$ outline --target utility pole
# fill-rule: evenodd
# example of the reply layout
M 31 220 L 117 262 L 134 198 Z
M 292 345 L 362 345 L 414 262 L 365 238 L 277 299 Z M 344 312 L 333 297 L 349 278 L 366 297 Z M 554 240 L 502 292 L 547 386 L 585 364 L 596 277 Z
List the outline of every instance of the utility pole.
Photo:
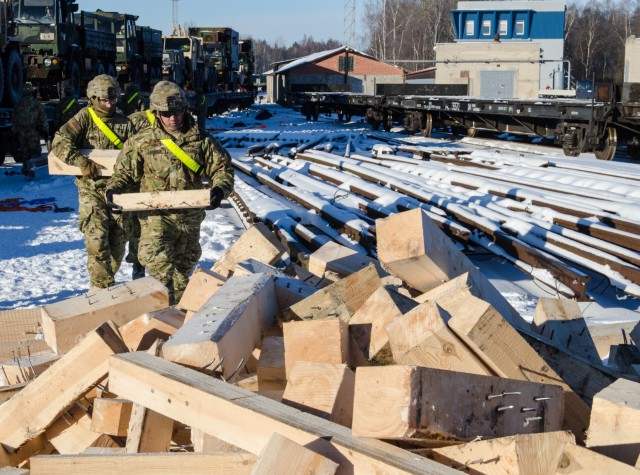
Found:
M 343 36 L 344 45 L 353 47 L 355 44 L 355 34 L 356 12 L 356 0 L 345 0 L 344 3 L 344 38 Z
M 172 5 L 173 9 L 172 9 L 173 35 L 178 35 L 180 34 L 179 30 L 178 7 L 178 1 L 180 0 L 172 0 Z

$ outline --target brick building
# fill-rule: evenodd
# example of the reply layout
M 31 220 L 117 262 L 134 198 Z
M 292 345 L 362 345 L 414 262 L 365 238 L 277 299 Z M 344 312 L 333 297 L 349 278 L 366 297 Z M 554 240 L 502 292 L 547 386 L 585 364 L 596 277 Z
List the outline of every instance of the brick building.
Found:
M 274 69 L 266 73 L 267 81 L 267 102 L 289 103 L 295 95 L 299 93 L 314 91 L 333 91 L 375 94 L 377 84 L 404 84 L 406 71 L 399 67 L 382 62 L 371 56 L 348 47 L 344 46 L 337 49 L 324 51 L 294 60 L 274 64 Z

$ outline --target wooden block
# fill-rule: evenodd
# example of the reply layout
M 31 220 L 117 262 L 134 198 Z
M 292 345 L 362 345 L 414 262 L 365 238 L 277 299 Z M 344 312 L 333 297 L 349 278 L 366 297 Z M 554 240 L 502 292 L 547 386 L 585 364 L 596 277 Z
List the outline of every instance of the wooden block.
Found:
M 283 331 L 285 351 L 285 366 L 287 377 L 291 374 L 294 364 L 299 361 L 306 361 L 324 363 L 341 364 L 349 362 L 349 354 L 348 325 L 338 317 L 324 319 L 286 322 L 283 326 Z
M 163 345 L 162 352 L 164 358 L 193 368 L 207 370 L 216 366 L 225 357 L 219 370 L 227 380 L 241 363 L 246 361 L 262 338 L 263 333 L 273 324 L 276 314 L 273 277 L 266 274 L 255 274 L 230 278 L 207 302 L 198 312 Z
M 74 404 L 59 418 L 50 426 L 45 430 L 45 436 L 60 454 L 77 454 L 81 453 L 94 444 L 103 446 L 108 444 L 111 448 L 118 445 L 110 438 L 103 438 L 102 434 L 91 431 L 91 418 L 85 408 L 79 404 Z
M 284 390 L 287 383 L 286 379 L 284 338 L 280 336 L 265 336 L 262 343 L 262 347 L 257 367 L 258 386 L 260 390 Z
M 591 418 L 587 435 L 586 446 L 597 452 L 633 466 L 640 455 L 640 383 L 635 382 L 620 378 L 611 385 L 603 390 L 594 397 L 591 412 Z
M 194 452 L 226 453 L 235 452 L 240 452 L 249 453 L 236 446 L 227 443 L 222 440 L 208 434 L 202 430 L 197 428 L 191 428 L 191 439 L 193 443 Z
M 375 266 L 370 265 L 365 268 L 329 286 L 317 291 L 312 295 L 297 303 L 280 313 L 278 317 L 281 321 L 302 320 L 321 318 L 325 318 L 329 316 L 336 316 L 348 323 L 351 317 L 382 283 Z
M 56 353 L 63 354 L 72 349 L 82 336 L 106 321 L 111 320 L 118 325 L 122 325 L 147 312 L 169 307 L 168 292 L 165 286 L 152 277 L 145 277 L 106 289 L 102 289 L 42 307 L 42 313 L 43 331 L 45 340 Z
M 149 409 L 139 404 L 133 404 L 127 434 L 128 432 L 125 453 L 139 453 L 168 452 L 171 444 L 174 422 L 173 420 L 163 415 Z
M 30 356 L 25 356 L 0 363 L 0 386 L 9 386 L 13 384 L 17 384 L 30 381 L 39 375 L 61 357 L 50 350 L 46 352 L 34 354 Z
M 579 355 L 596 364 L 601 364 L 601 360 L 590 334 L 577 302 L 573 300 L 554 298 L 539 298 L 532 324 L 533 330 L 574 354 Z
M 28 383 L 19 383 L 13 385 L 0 387 L 0 405 L 9 399 L 14 395 L 23 389 Z
M 312 273 L 318 276 L 322 276 L 326 272 L 332 273 L 342 278 L 361 270 L 370 264 L 375 265 L 378 269 L 380 277 L 387 274 L 382 268 L 379 261 L 347 247 L 339 244 L 334 241 L 330 241 L 309 255 L 308 270 Z
M 583 441 L 585 431 L 588 426 L 590 408 L 540 356 L 514 328 L 489 304 L 471 296 L 460 302 L 458 308 L 451 308 L 448 325 L 465 344 L 474 351 L 479 358 L 499 376 L 562 386 L 564 390 L 565 410 L 565 422 L 575 435 L 578 440 Z
M 29 475 L 30 472 L 29 469 L 26 469 L 14 467 L 2 467 L 4 468 L 0 468 L 0 475 Z
M 31 475 L 59 475 L 101 473 L 105 474 L 126 473 L 134 473 L 138 475 L 162 475 L 189 474 L 193 475 L 217 473 L 250 474 L 256 459 L 255 455 L 238 453 L 222 454 L 175 452 L 174 453 L 132 454 L 112 454 L 96 455 L 90 454 L 70 455 L 38 456 L 31 458 Z
M 177 306 L 189 312 L 197 312 L 222 285 L 226 282 L 227 278 L 209 270 L 198 267 L 192 274 L 184 293 L 180 301 Z M 188 321 L 187 317 L 184 322 Z
M 108 357 L 116 353 L 128 351 L 112 322 L 106 322 L 87 334 L 81 342 L 21 391 L 0 407 L 0 441 L 9 452 L 15 450 L 44 431 L 61 413 L 107 374 Z M 0 454 L 0 466 L 7 465 Z
M 562 464 L 565 460 L 563 453 L 566 447 L 573 444 L 574 440 L 571 434 L 566 432 L 551 432 L 545 433 L 519 435 L 487 440 L 476 441 L 460 445 L 433 449 L 432 453 L 434 460 L 458 469 L 471 470 L 475 473 L 489 473 L 497 475 L 524 475 L 535 474 L 582 473 L 573 471 L 581 468 L 581 462 L 575 467 L 571 466 L 566 472 L 559 470 L 564 468 Z M 486 472 L 489 467 L 491 472 Z
M 235 267 L 238 263 L 247 259 L 252 258 L 267 264 L 272 264 L 278 261 L 286 251 L 284 247 L 267 227 L 264 223 L 259 222 L 249 227 L 238 239 L 232 246 L 230 246 L 212 268 L 213 271 L 227 277 L 231 276 Z
M 104 167 L 98 170 L 98 176 L 112 176 L 116 160 L 120 150 L 90 149 L 80 149 L 79 153 Z M 48 155 L 48 170 L 50 175 L 64 175 L 83 176 L 79 167 L 66 164 L 51 152 Z
M 302 474 L 329 475 L 335 474 L 338 468 L 338 464 L 317 453 L 290 440 L 275 432 L 261 452 L 255 465 L 251 473 L 253 475 L 269 475 L 281 473 Z
M 638 322 L 634 320 L 626 322 L 609 324 L 601 323 L 588 327 L 590 334 L 598 352 L 600 358 L 602 359 L 606 358 L 609 353 L 611 345 L 618 344 L 625 344 L 630 342 L 630 334 Z
M 130 211 L 167 210 L 206 208 L 210 206 L 211 197 L 209 189 L 196 190 L 164 191 L 131 193 L 113 194 L 113 202 L 122 208 L 122 211 Z
M 340 465 L 340 469 L 357 473 L 425 473 L 440 474 L 457 473 L 448 468 L 422 457 L 417 457 L 397 447 L 375 440 L 353 438 L 349 429 L 268 399 L 206 375 L 141 352 L 112 357 L 109 373 L 110 388 L 119 395 L 190 426 L 195 427 L 253 454 L 259 454 L 274 433 L 278 433 L 302 446 L 313 447 L 314 451 L 329 458 Z
M 500 437 L 519 434 L 554 431 L 562 429 L 563 413 L 562 387 L 504 378 L 410 366 L 360 367 L 357 372 L 354 405 L 353 435 L 357 437 L 393 438 L 417 437 L 426 433 L 428 438 L 468 440 L 478 437 Z
M 3 323 L 0 326 L 0 361 L 14 359 L 14 355 L 26 356 L 30 352 L 33 354 L 50 350 L 49 346 L 46 343 L 41 337 L 42 333 L 41 312 L 40 308 L 17 309 L 16 310 L 0 311 L 0 321 Z
M 408 364 L 485 375 L 492 374 L 485 364 L 471 351 L 464 345 L 445 323 L 442 311 L 436 304 L 430 301 L 426 301 L 395 320 L 386 327 L 390 346 L 394 361 L 399 364 Z
M 127 436 L 128 427 L 132 409 L 132 405 L 131 401 L 120 399 L 96 398 L 94 403 L 91 421 L 91 430 L 95 432 L 116 436 Z
M 354 365 L 359 366 L 372 363 L 379 364 L 391 364 L 393 361 L 386 327 L 407 312 L 417 306 L 417 303 L 413 300 L 385 287 L 379 287 L 363 304 L 353 315 L 349 321 L 349 331 L 352 357 Z
M 145 313 L 120 327 L 120 333 L 127 347 L 134 351 L 145 351 L 158 339 L 165 341 L 184 324 L 185 312 L 173 307 L 166 308 Z
M 351 427 L 352 421 L 353 404 L 355 377 L 354 372 L 344 364 L 334 364 L 303 361 L 296 361 L 287 379 L 287 384 L 282 399 L 283 403 L 347 427 Z

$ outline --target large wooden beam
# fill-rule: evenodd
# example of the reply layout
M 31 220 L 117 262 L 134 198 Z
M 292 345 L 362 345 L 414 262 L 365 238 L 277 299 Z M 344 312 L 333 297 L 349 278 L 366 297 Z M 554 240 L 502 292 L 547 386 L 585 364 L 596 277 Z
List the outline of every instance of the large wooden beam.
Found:
M 264 336 L 257 366 L 257 377 L 259 390 L 284 390 L 287 383 L 286 379 L 284 338 L 283 336 Z
M 111 389 L 120 395 L 181 422 L 203 430 L 212 435 L 257 455 L 269 441 L 273 433 L 278 433 L 298 444 L 308 447 L 338 463 L 340 473 L 429 473 L 436 474 L 455 473 L 448 468 L 421 457 L 416 457 L 401 449 L 376 440 L 359 439 L 352 437 L 349 429 L 268 399 L 186 368 L 143 353 L 131 353 L 112 358 L 109 375 Z
M 98 171 L 98 176 L 112 176 L 114 166 L 120 150 L 88 149 L 82 149 L 78 151 L 86 157 L 102 166 Z M 64 175 L 83 176 L 79 167 L 66 164 L 51 152 L 48 155 L 48 170 L 50 175 Z
M 520 434 L 554 431 L 562 429 L 563 413 L 562 389 L 558 386 L 504 378 L 410 366 L 387 366 L 383 367 L 366 367 L 357 369 L 354 403 L 353 435 L 359 437 L 393 438 L 398 437 L 412 437 L 427 433 L 429 438 L 459 439 L 468 440 L 478 437 L 499 437 Z
M 0 363 L 0 386 L 8 386 L 12 384 L 16 384 L 30 381 L 39 375 L 61 357 L 59 355 L 50 350 L 41 353 L 24 356 Z
M 116 328 L 111 322 L 106 322 L 93 331 L 89 332 L 80 343 L 0 408 L 0 442 L 8 451 L 15 451 L 28 441 L 40 434 L 68 407 L 90 389 L 95 384 L 106 376 L 108 369 L 108 357 L 114 354 L 128 351 L 120 337 Z M 0 466 L 5 465 L 0 454 Z
M 347 276 L 362 269 L 368 265 L 373 264 L 379 268 L 379 272 L 381 276 L 386 275 L 379 261 L 355 250 L 348 248 L 333 241 L 329 241 L 317 250 L 309 255 L 308 266 L 308 270 L 312 273 L 318 276 L 324 276 L 334 281 Z
M 197 190 L 166 191 L 152 192 L 113 194 L 113 202 L 120 207 L 126 212 L 173 209 L 182 209 L 207 208 L 210 204 L 210 189 Z
M 153 343 L 158 339 L 165 341 L 168 337 L 172 335 L 183 325 L 185 317 L 185 312 L 174 307 L 167 308 L 145 313 L 125 324 L 119 330 L 124 342 L 131 351 L 144 351 L 150 348 Z
M 0 343 L 0 361 L 8 360 L 18 356 L 23 356 L 46 351 L 50 349 L 44 340 L 38 336 L 41 334 L 41 312 L 40 308 L 29 308 L 4 311 L 0 312 Z
M 276 311 L 273 277 L 266 274 L 255 274 L 247 276 L 232 277 L 208 300 L 206 304 L 163 345 L 162 354 L 164 358 L 196 369 L 209 370 L 221 363 L 219 370 L 224 378 L 228 378 L 241 366 L 246 362 L 266 331 L 274 322 Z
M 126 453 L 139 453 L 168 452 L 170 447 L 174 424 L 172 419 L 165 416 L 154 411 L 150 410 L 139 404 L 133 404 L 132 410 L 127 433 Z
M 132 402 L 124 399 L 106 398 L 95 398 L 93 404 L 93 409 L 91 421 L 91 430 L 95 432 L 116 436 L 127 436 L 128 428 L 132 410 Z
M 169 307 L 168 292 L 165 286 L 151 276 L 107 288 L 89 292 L 85 294 L 52 304 L 47 305 L 42 308 L 42 319 L 43 331 L 45 340 L 57 354 L 62 354 L 70 350 L 84 334 L 109 320 L 118 325 L 122 325 L 147 312 Z
M 286 438 L 275 432 L 262 451 L 253 470 L 251 475 L 270 475 L 283 473 L 298 474 L 329 475 L 334 475 L 339 466 L 336 463 Z
M 251 454 L 235 453 L 220 454 L 204 453 L 185 453 L 117 454 L 110 454 L 96 455 L 92 454 L 37 456 L 32 458 L 30 475 L 62 475 L 99 473 L 108 474 L 115 474 L 134 473 L 138 475 L 172 475 L 179 474 L 202 475 L 214 473 L 230 473 L 242 475 L 249 475 L 256 461 L 256 456 Z

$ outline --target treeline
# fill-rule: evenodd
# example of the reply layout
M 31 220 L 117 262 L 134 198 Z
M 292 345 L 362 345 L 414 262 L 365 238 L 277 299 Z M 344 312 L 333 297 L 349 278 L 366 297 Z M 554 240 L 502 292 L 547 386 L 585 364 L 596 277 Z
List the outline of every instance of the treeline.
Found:
M 366 13 L 361 17 L 363 37 L 359 48 L 381 60 L 396 64 L 410 71 L 435 66 L 435 44 L 451 42 L 455 39 L 450 10 L 457 8 L 458 0 L 365 0 L 363 9 Z M 624 49 L 626 38 L 631 35 L 640 35 L 640 0 L 590 0 L 586 2 L 569 2 L 566 13 L 564 58 L 569 61 L 573 78 L 586 79 L 595 76 L 597 81 L 607 81 L 622 82 L 624 70 Z M 274 62 L 300 57 L 341 46 L 341 41 L 335 40 L 320 42 L 308 36 L 288 47 L 277 43 L 273 45 L 261 40 L 254 41 L 257 72 L 263 72 L 271 69 Z

